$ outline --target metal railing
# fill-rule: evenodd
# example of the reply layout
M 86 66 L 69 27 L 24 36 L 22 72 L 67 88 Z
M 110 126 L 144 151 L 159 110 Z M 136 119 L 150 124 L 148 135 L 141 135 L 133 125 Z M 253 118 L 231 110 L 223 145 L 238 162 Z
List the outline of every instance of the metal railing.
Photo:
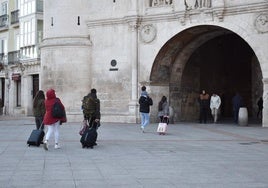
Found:
M 172 4 L 172 0 L 150 0 L 150 7 L 155 7 L 162 6 L 171 5 Z
M 19 23 L 19 10 L 14 10 L 16 11 L 12 11 L 11 14 L 11 24 Z
M 19 63 L 20 59 L 20 51 L 18 50 L 19 51 L 8 52 L 8 63 L 9 65 Z
M 2 15 L 0 17 L 0 28 L 5 27 L 9 26 L 8 25 L 8 15 L 6 14 Z

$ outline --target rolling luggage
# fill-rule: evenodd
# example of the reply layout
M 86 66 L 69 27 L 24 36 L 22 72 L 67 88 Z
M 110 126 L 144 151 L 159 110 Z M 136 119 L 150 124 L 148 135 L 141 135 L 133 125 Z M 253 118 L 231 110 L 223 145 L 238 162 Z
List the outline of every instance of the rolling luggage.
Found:
M 30 136 L 27 142 L 28 146 L 34 145 L 35 146 L 40 146 L 40 145 L 43 140 L 45 133 L 43 130 L 39 129 L 36 129 L 32 131 Z
M 81 144 L 82 144 L 82 148 L 86 148 L 85 147 L 89 148 L 93 148 L 96 144 L 97 136 L 98 134 L 95 128 L 88 128 L 90 129 L 86 129 L 83 134 L 80 140 Z
M 169 120 L 167 117 L 164 117 L 162 123 L 161 121 L 158 125 L 157 131 L 159 134 L 160 135 L 165 135 L 167 130 L 167 127 Z
M 159 134 L 160 135 L 165 135 L 167 130 L 167 123 L 159 123 L 158 126 L 157 131 Z

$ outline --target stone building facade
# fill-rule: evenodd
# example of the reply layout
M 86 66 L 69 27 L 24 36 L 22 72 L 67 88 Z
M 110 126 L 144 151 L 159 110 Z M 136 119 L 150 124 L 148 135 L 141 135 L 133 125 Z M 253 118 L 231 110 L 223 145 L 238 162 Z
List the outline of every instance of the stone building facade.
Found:
M 44 5 L 44 38 L 41 45 L 40 88 L 46 90 L 53 87 L 66 106 L 68 119 L 72 121 L 80 121 L 82 117 L 81 106 L 81 100 L 92 88 L 96 88 L 101 102 L 102 121 L 111 122 L 125 122 L 134 123 L 139 121 L 139 109 L 138 100 L 141 86 L 145 85 L 154 102 L 151 113 L 151 118 L 153 122 L 157 121 L 157 104 L 163 95 L 167 96 L 172 110 L 172 121 L 197 121 L 199 112 L 199 105 L 197 100 L 200 90 L 204 89 L 210 94 L 216 91 L 222 98 L 221 117 L 232 118 L 232 110 L 231 99 L 235 92 L 239 92 L 243 98 L 250 117 L 256 117 L 257 101 L 261 95 L 264 99 L 264 106 L 262 122 L 263 126 L 268 126 L 268 61 L 268 0 L 117 0 L 100 0 L 96 1 L 80 0 L 75 2 L 71 0 L 45 0 Z

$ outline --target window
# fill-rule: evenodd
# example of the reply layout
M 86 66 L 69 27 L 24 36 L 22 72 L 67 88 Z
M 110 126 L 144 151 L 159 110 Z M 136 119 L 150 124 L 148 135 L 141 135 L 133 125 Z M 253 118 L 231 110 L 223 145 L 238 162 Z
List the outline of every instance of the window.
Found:
M 20 35 L 18 34 L 16 34 L 15 39 L 15 48 L 17 51 L 20 50 Z
M 23 16 L 31 14 L 35 12 L 36 8 L 36 4 L 35 1 L 37 0 L 21 0 L 21 2 L 17 2 L 21 4 L 21 9 L 20 7 L 21 12 L 21 16 Z
M 35 44 L 35 21 L 33 18 L 32 20 L 24 22 L 21 27 L 21 35 L 22 33 L 21 45 L 20 45 L 21 47 L 33 45 Z
M 21 80 L 17 80 L 16 82 L 15 80 L 16 88 L 16 106 L 19 107 L 21 106 Z
M 0 39 L 0 53 L 5 54 L 7 54 L 7 39 L 3 38 L 5 39 Z
M 7 2 L 3 2 L 1 6 L 2 6 L 2 8 L 1 12 L 2 10 L 1 15 L 6 15 L 7 13 L 7 4 L 8 6 Z

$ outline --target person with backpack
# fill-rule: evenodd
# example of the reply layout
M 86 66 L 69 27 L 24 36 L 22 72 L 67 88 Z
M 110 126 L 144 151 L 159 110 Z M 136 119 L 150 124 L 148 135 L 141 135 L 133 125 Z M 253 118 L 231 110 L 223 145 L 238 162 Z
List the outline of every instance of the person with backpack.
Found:
M 96 129 L 97 129 L 100 121 L 100 101 L 97 97 L 97 93 L 96 89 L 93 88 L 89 94 L 85 96 L 84 97 L 82 101 L 82 108 L 84 117 L 84 121 L 85 119 L 88 123 L 90 129 L 92 127 Z
M 141 127 L 143 134 L 144 132 L 145 127 L 149 124 L 149 120 L 150 116 L 149 118 L 150 106 L 154 105 L 153 104 L 153 101 L 149 96 L 146 90 L 146 87 L 144 86 L 142 86 L 141 91 L 142 89 L 141 95 L 139 99 L 140 109 L 139 109 L 141 116 Z
M 44 145 L 43 146 L 45 150 L 48 150 L 48 142 L 50 138 L 50 136 L 54 133 L 55 144 L 54 148 L 57 149 L 59 149 L 60 148 L 59 143 L 59 128 L 62 123 L 67 122 L 66 114 L 65 112 L 65 108 L 60 99 L 56 97 L 55 90 L 53 89 L 49 89 L 46 93 L 47 100 L 46 98 L 45 103 L 45 108 L 46 110 L 43 122 L 45 126 L 47 126 L 48 129 L 46 134 L 45 137 Z M 54 113 L 55 104 L 56 104 L 57 102 L 60 107 L 62 112 L 62 115 L 56 117 Z
M 80 143 L 81 141 L 82 147 L 83 148 L 89 148 L 87 147 L 93 148 L 96 144 L 97 146 L 96 140 L 97 142 L 97 137 L 98 135 L 97 130 L 100 125 L 100 101 L 97 97 L 97 93 L 96 89 L 93 88 L 89 94 L 83 98 L 82 103 L 82 107 L 84 118 L 84 122 L 85 120 L 88 124 L 88 128 L 85 129 L 81 136 Z

